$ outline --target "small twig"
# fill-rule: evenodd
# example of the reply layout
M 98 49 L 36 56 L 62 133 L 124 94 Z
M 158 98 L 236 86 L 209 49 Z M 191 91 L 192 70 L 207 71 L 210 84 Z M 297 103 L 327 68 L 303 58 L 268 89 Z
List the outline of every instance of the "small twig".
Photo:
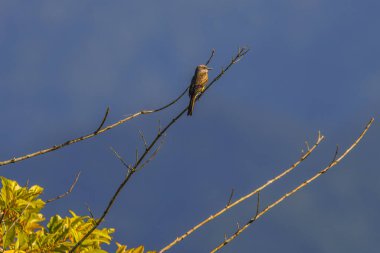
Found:
M 138 130 L 140 136 L 143 142 L 145 149 L 149 148 L 148 147 L 148 145 L 144 135 L 142 131 L 143 130 Z
M 340 157 L 336 159 L 326 167 L 320 171 L 312 177 L 302 183 L 289 192 L 285 194 L 277 200 L 271 204 L 267 206 L 264 210 L 254 216 L 241 228 L 236 231 L 232 236 L 225 240 L 209 253 L 214 253 L 222 248 L 229 243 L 238 236 L 245 230 L 255 221 L 281 202 L 295 193 L 312 182 L 325 173 L 331 168 L 337 165 L 351 150 L 355 148 L 360 141 L 364 136 L 374 121 L 373 117 L 366 126 L 364 130 L 355 141 Z
M 339 151 L 339 145 L 336 145 L 336 149 L 334 155 L 334 156 L 330 164 L 336 161 Z
M 206 86 L 203 92 L 199 94 L 199 96 L 195 99 L 198 100 L 199 100 L 208 89 L 225 74 L 225 72 L 229 70 L 230 67 L 238 62 L 238 59 L 242 59 L 249 51 L 249 49 L 247 48 L 239 48 L 238 53 L 232 59 L 229 64 L 226 68 L 222 68 L 219 74 L 208 84 Z
M 232 189 L 227 203 L 226 206 L 227 207 L 230 205 L 232 198 L 234 194 L 234 189 Z
M 310 149 L 309 145 L 307 141 L 305 141 L 305 144 L 308 151 Z
M 29 180 L 30 182 L 29 178 L 28 178 L 25 184 L 26 189 L 29 185 Z
M 158 153 L 161 148 L 163 144 L 163 141 L 161 141 L 157 148 L 155 150 L 152 154 L 144 163 L 140 165 L 140 167 L 135 170 L 141 170 L 146 165 L 153 160 Z
M 209 217 L 204 220 L 192 228 L 182 235 L 178 237 L 172 242 L 159 251 L 159 253 L 162 253 L 168 250 L 175 245 L 183 240 L 198 229 L 209 222 L 222 214 L 228 210 L 256 194 L 273 183 L 282 178 L 293 170 L 311 154 L 320 143 L 324 140 L 324 136 L 318 133 L 318 137 L 316 143 L 311 147 L 309 151 L 305 153 L 302 157 L 289 168 L 270 180 L 258 188 L 252 191 L 229 205 L 229 206 L 225 207 Z
M 124 166 L 129 170 L 131 166 L 125 162 L 125 161 L 113 147 L 110 147 L 111 150 L 118 159 L 123 165 Z
M 70 194 L 74 188 L 77 183 L 78 180 L 80 176 L 81 172 L 78 172 L 76 176 L 74 181 L 70 187 L 69 190 L 64 193 L 60 195 L 55 197 L 55 198 L 49 199 L 45 202 L 48 203 L 55 201 L 64 197 Z
M 158 133 L 162 132 L 161 131 L 162 125 L 161 127 L 161 122 L 162 121 L 158 120 Z
M 89 213 L 91 218 L 94 218 L 94 216 L 92 212 L 92 211 L 87 203 L 85 203 L 87 209 Z
M 211 54 L 209 58 L 205 64 L 207 66 L 209 64 L 215 53 L 215 49 L 213 47 Z
M 255 221 L 256 220 L 258 213 L 259 215 L 260 203 L 260 192 L 261 194 L 260 190 L 257 194 L 257 202 L 256 209 L 256 213 L 254 217 Z
M 135 162 L 136 164 L 139 158 L 139 155 L 138 148 L 136 148 L 135 153 Z
M 106 110 L 105 114 L 102 120 L 100 125 L 99 126 L 95 131 L 94 134 L 97 134 L 99 131 L 103 126 L 108 116 L 109 112 L 109 105 Z

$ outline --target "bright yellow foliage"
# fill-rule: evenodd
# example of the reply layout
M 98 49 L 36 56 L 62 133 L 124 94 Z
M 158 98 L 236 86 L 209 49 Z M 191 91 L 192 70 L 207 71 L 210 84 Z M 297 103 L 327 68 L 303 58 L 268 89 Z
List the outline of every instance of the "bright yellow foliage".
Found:
M 69 211 L 71 216 L 62 218 L 59 214 L 51 217 L 46 227 L 40 224 L 46 219 L 40 211 L 45 206 L 45 202 L 39 198 L 43 191 L 42 187 L 36 185 L 29 187 L 22 187 L 15 181 L 0 177 L 2 185 L 0 193 L 0 252 L 9 253 L 36 253 L 67 252 L 72 247 L 92 228 L 96 221 L 95 219 L 88 216 L 78 216 L 73 211 Z M 114 233 L 114 229 L 110 228 L 105 228 L 101 229 L 96 229 L 81 245 L 75 252 L 108 253 L 100 248 L 103 243 L 110 244 L 112 238 L 110 234 Z M 126 246 L 117 243 L 118 248 L 116 253 L 144 253 L 144 246 L 133 249 L 126 249 Z

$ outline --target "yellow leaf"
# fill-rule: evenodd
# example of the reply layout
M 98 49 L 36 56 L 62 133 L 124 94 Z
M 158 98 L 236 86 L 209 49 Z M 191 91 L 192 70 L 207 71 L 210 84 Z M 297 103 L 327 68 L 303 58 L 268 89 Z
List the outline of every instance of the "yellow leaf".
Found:
M 140 246 L 137 248 L 130 249 L 125 252 L 126 253 L 144 253 L 144 246 L 140 245 L 142 246 Z

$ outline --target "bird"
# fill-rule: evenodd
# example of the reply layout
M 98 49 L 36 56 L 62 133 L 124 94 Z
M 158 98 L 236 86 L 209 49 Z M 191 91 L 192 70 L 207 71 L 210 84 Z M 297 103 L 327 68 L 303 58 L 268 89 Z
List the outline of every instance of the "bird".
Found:
M 195 102 L 198 96 L 204 91 L 206 83 L 208 82 L 208 71 L 213 69 L 205 65 L 202 64 L 197 66 L 193 77 L 192 78 L 191 83 L 189 89 L 189 94 L 190 100 L 187 115 L 191 117 L 194 109 Z

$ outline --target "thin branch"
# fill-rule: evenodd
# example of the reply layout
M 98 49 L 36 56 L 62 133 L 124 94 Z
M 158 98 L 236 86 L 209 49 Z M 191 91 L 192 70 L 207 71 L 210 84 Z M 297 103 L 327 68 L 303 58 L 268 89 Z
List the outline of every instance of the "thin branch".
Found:
M 110 200 L 102 215 L 96 222 L 92 228 L 84 235 L 80 241 L 78 241 L 76 245 L 69 251 L 70 253 L 74 252 L 76 248 L 80 246 L 87 237 L 92 234 L 93 231 L 101 224 L 111 208 L 119 194 L 129 180 L 136 171 L 136 170 L 149 152 L 165 132 L 187 111 L 187 107 L 171 121 L 156 137 L 151 143 L 148 148 L 134 165 L 132 166 L 127 175 L 117 189 Z
M 146 160 L 145 161 L 144 163 L 140 165 L 141 166 L 136 169 L 137 170 L 141 170 L 146 165 L 153 160 L 158 153 L 162 146 L 164 142 L 162 141 L 161 141 L 157 148 L 155 150 L 150 157 Z
M 277 200 L 271 204 L 267 206 L 264 210 L 254 216 L 241 228 L 236 231 L 232 236 L 225 240 L 219 245 L 214 249 L 210 252 L 212 253 L 216 252 L 229 243 L 238 236 L 245 230 L 254 222 L 274 207 L 276 206 L 284 200 L 292 195 L 315 180 L 323 174 L 325 173 L 331 168 L 337 165 L 342 159 L 346 157 L 349 152 L 353 150 L 364 136 L 374 121 L 373 117 L 367 124 L 363 131 L 355 141 L 340 157 L 336 159 L 326 167 L 307 180 L 302 183 L 289 192 L 285 194 Z
M 213 47 L 211 54 L 209 58 L 205 64 L 207 66 L 209 64 L 215 53 L 215 49 Z
M 324 136 L 319 133 L 316 141 L 314 145 L 296 162 L 289 168 L 267 182 L 258 188 L 252 191 L 248 194 L 239 199 L 207 218 L 192 228 L 182 235 L 178 237 L 172 242 L 160 250 L 159 253 L 165 252 L 175 245 L 183 240 L 198 229 L 209 222 L 222 214 L 231 208 L 235 206 L 249 198 L 253 196 L 262 190 L 283 177 L 289 173 L 293 170 L 311 154 L 320 143 L 324 140 Z
M 89 213 L 91 218 L 94 218 L 94 216 L 92 212 L 92 211 L 87 203 L 85 203 L 87 209 Z
M 232 189 L 227 203 L 226 206 L 227 207 L 230 205 L 232 198 L 234 194 L 234 189 Z
M 157 142 L 176 121 L 183 116 L 188 109 L 187 105 L 183 110 L 168 123 L 156 136 L 145 151 L 139 158 L 129 171 L 127 175 L 118 187 L 113 195 L 110 200 L 102 215 L 96 222 L 92 228 L 85 234 L 69 252 L 71 253 L 75 251 L 83 242 L 87 237 L 91 235 L 94 230 L 101 224 L 106 216 L 113 205 L 116 199 L 126 184 L 130 179 L 142 163 L 149 152 L 150 152 Z M 228 66 L 219 73 L 219 75 L 212 80 L 210 84 L 215 83 L 231 66 L 235 64 L 235 62 L 230 62 Z M 234 58 L 235 59 L 240 58 L 238 57 L 242 57 L 247 53 L 241 54 L 238 53 Z
M 310 149 L 309 144 L 306 140 L 305 142 L 305 146 L 306 145 L 308 151 Z
M 239 48 L 239 49 L 236 55 L 232 59 L 227 67 L 221 70 L 219 74 L 207 85 L 206 86 L 203 92 L 198 96 L 197 100 L 199 100 L 208 89 L 217 81 L 223 76 L 226 71 L 228 71 L 231 66 L 235 64 L 249 52 L 249 49 L 247 48 Z
M 260 190 L 257 194 L 257 202 L 256 209 L 256 213 L 254 217 L 254 220 L 256 220 L 259 213 L 260 207 Z
M 106 110 L 106 112 L 102 120 L 100 125 L 99 126 L 95 131 L 94 134 L 97 134 L 99 131 L 103 126 L 107 118 L 109 113 L 109 108 L 110 110 L 109 105 Z
M 339 151 L 339 145 L 337 145 L 336 148 L 334 156 L 330 164 L 336 161 Z
M 139 134 L 143 142 L 145 149 L 149 148 L 148 147 L 148 145 L 143 132 L 141 131 L 143 130 L 138 130 L 139 132 Z
M 110 147 L 111 150 L 123 165 L 124 166 L 128 169 L 130 169 L 131 166 L 126 163 L 125 161 L 113 147 Z
M 151 110 L 142 110 L 126 117 L 118 121 L 103 128 L 102 127 L 104 124 L 108 115 L 109 109 L 108 107 L 106 113 L 103 118 L 102 122 L 96 131 L 92 133 L 76 138 L 67 141 L 61 144 L 52 146 L 52 147 L 44 149 L 25 155 L 18 157 L 14 157 L 8 160 L 0 161 L 0 167 L 9 164 L 14 163 L 28 159 L 41 155 L 60 149 L 67 146 L 93 137 L 108 131 L 118 126 L 139 116 L 149 114 L 156 113 L 165 109 L 176 103 L 179 100 L 185 95 L 189 87 L 188 85 L 185 90 L 175 99 L 169 103 L 159 108 Z
M 69 190 L 62 194 L 46 201 L 46 203 L 49 203 L 55 201 L 64 197 L 70 194 L 74 188 L 77 183 L 80 176 L 81 172 L 78 172 L 76 176 L 74 181 L 70 187 Z

